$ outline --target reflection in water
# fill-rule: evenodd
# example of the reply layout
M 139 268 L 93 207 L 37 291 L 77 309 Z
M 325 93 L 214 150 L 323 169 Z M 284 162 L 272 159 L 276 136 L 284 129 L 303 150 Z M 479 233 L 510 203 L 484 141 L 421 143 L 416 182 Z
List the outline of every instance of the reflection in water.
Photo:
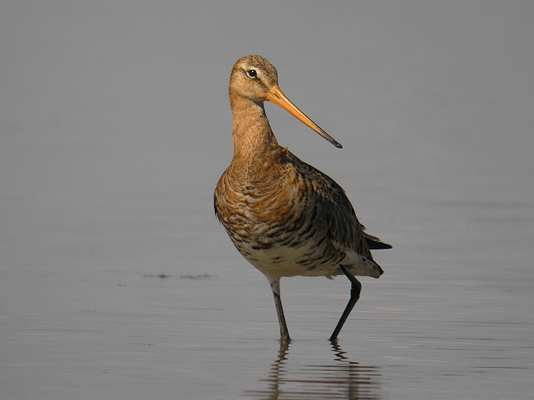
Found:
M 381 399 L 380 388 L 380 372 L 378 367 L 366 366 L 350 360 L 337 342 L 331 342 L 335 362 L 328 364 L 313 364 L 289 369 L 287 364 L 290 345 L 281 343 L 277 357 L 272 364 L 267 378 L 261 381 L 269 382 L 269 386 L 264 390 L 256 390 L 246 391 L 243 395 L 253 398 L 270 400 L 338 399 L 361 400 L 365 399 L 374 400 Z

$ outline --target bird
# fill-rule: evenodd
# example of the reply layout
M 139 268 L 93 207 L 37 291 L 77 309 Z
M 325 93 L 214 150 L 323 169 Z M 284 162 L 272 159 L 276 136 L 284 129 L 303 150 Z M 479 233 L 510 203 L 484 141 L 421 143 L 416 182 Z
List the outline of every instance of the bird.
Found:
M 380 277 L 383 273 L 381 266 L 374 260 L 370 250 L 393 248 L 390 244 L 367 232 L 358 219 L 345 191 L 333 179 L 300 159 L 286 148 L 279 144 L 267 118 L 264 105 L 266 101 L 278 105 L 337 148 L 342 148 L 341 144 L 306 115 L 287 97 L 279 86 L 277 68 L 263 56 L 252 54 L 238 59 L 232 67 L 229 82 L 229 97 L 232 114 L 233 157 L 229 165 L 219 179 L 214 192 L 215 215 L 242 256 L 266 277 L 272 290 L 280 331 L 280 341 L 287 342 L 291 341 L 282 305 L 280 290 L 280 278 L 300 276 L 323 276 L 329 278 L 343 274 L 349 279 L 351 286 L 349 301 L 329 339 L 335 342 L 346 320 L 360 296 L 362 286 L 356 276 Z

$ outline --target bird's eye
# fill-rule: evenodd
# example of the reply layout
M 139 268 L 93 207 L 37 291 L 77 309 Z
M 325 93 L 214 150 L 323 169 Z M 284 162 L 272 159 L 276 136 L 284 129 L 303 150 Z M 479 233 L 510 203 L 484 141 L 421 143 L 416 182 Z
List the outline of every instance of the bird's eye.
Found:
M 254 69 L 250 69 L 246 71 L 246 75 L 250 78 L 253 79 L 257 77 L 257 71 Z

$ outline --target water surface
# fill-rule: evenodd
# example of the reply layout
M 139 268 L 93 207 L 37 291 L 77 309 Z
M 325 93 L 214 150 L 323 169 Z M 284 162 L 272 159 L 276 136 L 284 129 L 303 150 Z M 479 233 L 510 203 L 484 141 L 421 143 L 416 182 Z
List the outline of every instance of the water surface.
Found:
M 11 400 L 130 399 L 484 399 L 524 399 L 533 398 L 534 354 L 534 198 L 532 52 L 533 2 L 425 1 L 337 2 L 335 7 L 322 2 L 214 2 L 208 6 L 202 2 L 20 1 L 0 4 L 0 397 Z M 347 279 L 297 278 L 282 280 L 282 297 L 293 341 L 288 348 L 280 348 L 275 310 L 267 281 L 240 257 L 213 216 L 212 189 L 231 157 L 230 115 L 227 103 L 227 75 L 234 59 L 250 52 L 264 53 L 278 66 L 281 84 L 288 96 L 345 146 L 340 152 L 271 106 L 266 107 L 280 142 L 342 184 L 364 224 L 395 247 L 375 254 L 386 273 L 378 280 L 363 278 L 362 296 L 335 346 L 327 340 L 349 298 Z

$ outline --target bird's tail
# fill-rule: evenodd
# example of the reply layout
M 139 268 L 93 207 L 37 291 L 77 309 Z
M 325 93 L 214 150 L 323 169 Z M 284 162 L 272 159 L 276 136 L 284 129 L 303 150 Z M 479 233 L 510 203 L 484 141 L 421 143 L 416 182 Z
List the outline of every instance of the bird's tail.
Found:
M 369 249 L 373 250 L 386 249 L 391 249 L 392 247 L 393 246 L 385 242 L 381 239 L 366 232 L 362 232 L 366 240 Z

